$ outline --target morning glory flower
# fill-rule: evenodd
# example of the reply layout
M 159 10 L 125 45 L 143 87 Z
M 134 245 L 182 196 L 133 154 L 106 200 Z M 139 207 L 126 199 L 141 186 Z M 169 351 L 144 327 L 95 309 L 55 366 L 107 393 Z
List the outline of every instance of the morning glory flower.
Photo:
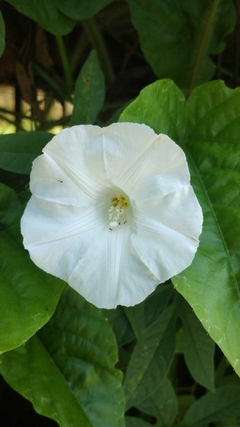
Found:
M 104 128 L 90 125 L 82 125 L 63 130 L 48 143 L 39 157 L 34 161 L 30 179 L 31 198 L 22 217 L 21 226 L 24 244 L 35 264 L 45 271 L 65 280 L 73 288 L 90 302 L 101 308 L 112 308 L 118 305 L 131 306 L 141 302 L 161 283 L 179 273 L 191 264 L 199 244 L 198 239 L 202 229 L 202 212 L 190 182 L 190 177 L 185 155 L 181 148 L 167 136 L 163 134 L 158 135 L 148 126 L 132 123 L 116 123 Z

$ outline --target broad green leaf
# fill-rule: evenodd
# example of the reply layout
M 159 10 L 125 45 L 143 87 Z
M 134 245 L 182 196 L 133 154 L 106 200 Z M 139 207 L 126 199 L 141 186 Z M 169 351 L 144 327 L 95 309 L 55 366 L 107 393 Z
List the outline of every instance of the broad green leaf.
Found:
M 68 287 L 63 294 L 56 311 L 50 322 L 34 337 L 23 346 L 1 356 L 0 370 L 6 381 L 21 394 L 32 402 L 36 411 L 57 421 L 61 427 L 79 426 L 84 427 L 124 427 L 124 397 L 121 382 L 121 373 L 114 368 L 117 358 L 117 347 L 111 328 L 100 310 L 87 302 L 73 290 Z
M 1 283 L 0 292 L 0 351 L 7 351 L 19 346 L 32 336 L 41 327 L 49 320 L 54 311 L 63 287 L 63 282 L 47 274 L 35 266 L 31 261 L 27 253 L 22 249 L 5 233 L 1 231 L 0 236 L 1 241 L 0 244 L 0 279 Z
M 181 309 L 180 314 L 183 325 L 183 331 L 182 335 L 184 356 L 186 364 L 193 378 L 203 386 L 213 391 L 214 389 L 214 357 L 215 343 L 206 332 L 189 305 L 181 297 Z
M 180 423 L 181 427 L 193 426 L 196 427 L 207 427 L 211 422 L 222 421 L 240 415 L 240 387 L 236 386 L 225 386 L 217 389 L 215 393 L 209 393 L 202 397 L 192 404 L 185 415 L 183 420 L 181 424 Z
M 81 0 L 79 3 L 79 0 L 68 0 L 66 3 L 66 0 L 51 0 L 51 4 L 55 5 L 58 10 L 68 17 L 74 20 L 84 20 L 90 18 L 102 9 L 113 0 Z
M 130 7 L 132 21 L 138 33 L 141 47 L 146 59 L 149 63 L 157 77 L 162 78 L 168 77 L 174 80 L 180 87 L 187 88 L 193 88 L 198 84 L 208 80 L 212 77 L 215 67 L 209 55 L 220 53 L 224 47 L 224 40 L 227 34 L 231 33 L 234 29 L 236 18 L 235 9 L 232 0 L 192 0 L 190 3 L 189 0 L 176 1 L 168 0 L 127 0 Z
M 161 284 L 161 286 L 158 286 L 155 291 L 151 294 L 149 296 L 144 302 L 144 321 L 145 327 L 147 327 L 151 325 L 161 314 L 167 305 L 171 296 L 173 295 L 173 287 L 171 283 L 167 283 L 165 284 Z
M 5 26 L 4 22 L 1 11 L 0 13 L 0 56 L 1 56 L 5 48 Z
M 9 230 L 16 222 L 19 223 L 19 218 L 21 211 L 20 203 L 14 191 L 1 184 L 0 189 L 0 299 L 0 351 L 2 352 L 10 350 L 21 345 L 31 337 L 40 328 L 49 320 L 54 311 L 60 296 L 63 286 L 63 282 L 47 274 L 36 267 L 31 261 L 26 251 L 17 242 L 21 240 L 18 228 L 16 226 L 16 232 L 18 236 L 11 237 Z
M 124 111 L 120 117 L 119 121 L 124 122 L 130 122 L 143 123 L 149 126 L 157 132 L 166 134 L 176 142 L 181 139 L 184 131 L 183 125 L 184 119 L 184 114 L 185 98 L 181 90 L 170 80 L 167 79 L 158 81 L 142 90 L 138 98 L 129 105 Z
M 119 306 L 115 309 L 107 310 L 103 310 L 103 311 L 108 319 L 115 334 L 118 344 L 119 347 L 124 345 L 126 344 L 134 339 L 134 334 L 128 319 L 126 315 L 123 307 Z
M 127 108 L 121 117 L 121 121 L 128 121 L 149 124 L 158 133 L 167 133 L 184 149 L 188 159 L 192 183 L 204 213 L 204 224 L 198 251 L 191 266 L 172 280 L 177 289 L 194 309 L 195 313 L 211 337 L 220 347 L 236 371 L 240 376 L 240 336 L 239 332 L 240 316 L 240 295 L 239 288 L 240 266 L 240 213 L 239 209 L 240 199 L 240 89 L 230 90 L 220 81 L 208 83 L 199 87 L 194 90 L 184 105 L 180 92 L 170 80 L 161 80 L 144 89 L 136 101 Z
M 39 131 L 31 131 L 33 132 L 1 135 L 0 138 L 0 167 L 5 170 L 12 172 L 23 174 L 29 174 L 31 170 L 33 160 L 42 153 L 42 150 L 48 142 L 52 139 L 53 135 L 52 134 Z
M 130 360 L 126 374 L 124 385 L 127 405 L 127 408 L 138 405 L 143 400 L 149 396 L 154 392 L 166 375 L 173 357 L 175 346 L 175 323 L 176 319 L 175 306 L 174 302 L 168 309 L 164 311 L 154 323 L 145 329 L 143 338 L 141 338 L 141 342 L 136 344 Z
M 146 399 L 139 403 L 137 406 L 142 412 L 149 414 L 156 417 L 157 421 L 154 425 L 157 427 L 168 427 L 172 426 L 177 415 L 178 404 L 176 395 L 172 385 L 170 381 L 166 377 L 161 383 L 159 387 Z
M 158 319 L 166 306 L 173 291 L 173 288 L 171 284 L 169 285 L 165 284 L 158 287 L 146 300 L 139 304 L 131 307 L 125 307 L 124 309 L 135 335 L 138 341 L 141 342 L 145 335 L 145 329 Z
M 52 34 L 59 35 L 63 35 L 68 33 L 72 31 L 75 25 L 75 17 L 74 21 L 70 19 L 59 11 L 55 5 L 53 0 L 41 0 L 41 2 L 38 0 L 5 0 L 9 3 L 14 7 L 21 13 L 27 16 L 38 23 L 40 26 Z
M 21 204 L 16 194 L 13 190 L 2 183 L 0 183 L 0 231 L 2 231 L 13 224 L 14 222 L 19 221 L 22 212 L 21 205 Z
M 94 124 L 96 120 L 98 114 L 103 106 L 105 93 L 104 77 L 99 64 L 96 51 L 93 50 L 90 54 L 81 71 L 78 77 L 75 90 L 74 107 L 71 121 L 71 125 L 88 124 Z

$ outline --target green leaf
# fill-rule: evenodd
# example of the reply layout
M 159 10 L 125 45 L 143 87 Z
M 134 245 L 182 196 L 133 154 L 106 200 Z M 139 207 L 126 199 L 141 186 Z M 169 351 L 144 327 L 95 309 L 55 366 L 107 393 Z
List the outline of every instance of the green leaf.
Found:
M 175 141 L 181 145 L 187 155 L 191 174 L 192 183 L 204 213 L 204 224 L 198 251 L 191 266 L 172 280 L 177 289 L 194 309 L 195 313 L 211 337 L 220 347 L 236 371 L 240 376 L 240 336 L 239 332 L 240 316 L 240 294 L 239 289 L 240 267 L 240 214 L 239 210 L 240 200 L 240 89 L 230 90 L 220 81 L 208 83 L 197 88 L 193 91 L 185 106 L 179 91 L 170 80 L 161 80 L 144 89 L 134 103 L 127 107 L 121 117 L 121 121 L 129 121 L 150 124 L 157 133 L 169 131 L 169 136 L 176 136 Z
M 123 307 L 119 306 L 115 308 L 117 309 L 103 310 L 110 323 L 116 337 L 118 344 L 119 347 L 124 345 L 133 340 L 134 338 L 134 334 L 132 330 L 131 326 L 126 315 Z
M 124 309 L 133 331 L 139 343 L 145 336 L 145 329 L 158 319 L 165 308 L 173 291 L 172 285 L 165 284 L 158 287 L 146 300 L 141 303 L 131 307 L 125 307 Z
M 74 20 L 84 20 L 90 18 L 106 6 L 112 2 L 112 0 L 81 0 L 79 3 L 79 0 L 68 0 L 66 3 L 66 0 L 51 0 L 51 4 L 55 5 L 58 10 L 68 17 Z
M 5 48 L 5 26 L 4 22 L 1 11 L 0 13 L 0 56 L 1 56 Z
M 186 364 L 192 376 L 198 383 L 214 392 L 214 356 L 215 344 L 203 328 L 200 322 L 188 304 L 181 297 L 181 309 L 180 314 L 183 325 L 183 332 L 182 336 L 183 340 L 183 351 Z
M 87 302 L 72 289 L 67 288 L 62 297 L 55 313 L 51 320 L 39 333 L 39 337 L 35 336 L 22 347 L 2 355 L 0 369 L 6 381 L 21 394 L 32 402 L 36 411 L 57 421 L 61 427 L 79 426 L 84 427 L 124 427 L 124 397 L 121 385 L 121 373 L 115 369 L 114 365 L 117 361 L 117 347 L 111 328 L 100 310 Z
M 63 282 L 47 274 L 36 267 L 31 261 L 27 253 L 17 242 L 21 240 L 19 226 L 17 227 L 13 237 L 9 231 L 10 227 L 19 222 L 19 217 L 21 213 L 21 205 L 14 191 L 1 184 L 0 189 L 0 280 L 1 284 L 0 289 L 0 351 L 2 352 L 10 350 L 21 345 L 31 337 L 40 328 L 47 322 L 53 313 L 60 296 L 63 286 Z
M 183 420 L 180 425 L 182 426 L 207 427 L 211 421 L 212 422 L 220 421 L 240 415 L 240 386 L 226 386 L 220 388 L 214 393 L 209 393 L 202 397 L 192 404 L 185 415 Z
M 29 258 L 28 254 L 15 243 L 7 234 L 2 232 L 0 236 L 1 241 L 0 246 L 0 279 L 1 283 L 0 292 L 0 322 L 1 326 L 0 331 L 0 351 L 7 351 L 21 345 L 49 320 L 54 311 L 63 287 L 63 282 L 43 272 L 34 265 Z
M 2 135 L 0 137 L 0 167 L 5 170 L 12 172 L 23 174 L 29 174 L 31 170 L 33 160 L 42 153 L 42 150 L 48 142 L 52 139 L 54 135 L 47 133 L 39 131 L 34 131 L 26 133 L 21 133 Z
M 164 311 L 154 323 L 145 329 L 143 338 L 142 338 L 140 343 L 137 343 L 132 354 L 127 370 L 124 384 L 127 406 L 127 408 L 138 405 L 143 400 L 149 396 L 154 392 L 166 375 L 173 357 L 175 346 L 175 323 L 176 319 L 175 304 L 172 304 L 168 309 Z
M 19 221 L 21 214 L 22 213 L 21 204 L 15 192 L 10 188 L 6 186 L 2 183 L 0 183 L 0 231 L 4 230 L 13 224 L 14 222 Z
M 38 23 L 41 27 L 51 33 L 51 34 L 60 35 L 66 34 L 72 31 L 76 23 L 70 19 L 59 11 L 55 5 L 53 0 L 41 0 L 41 2 L 38 0 L 5 0 L 10 4 L 17 9 L 17 11 L 27 16 Z
M 81 71 L 78 77 L 76 85 L 74 103 L 74 107 L 71 121 L 71 125 L 86 124 L 94 124 L 96 120 L 98 114 L 103 106 L 105 93 L 104 77 L 99 64 L 96 51 L 93 50 L 90 54 Z
M 177 415 L 178 404 L 176 395 L 172 385 L 170 381 L 166 377 L 161 383 L 159 387 L 146 399 L 139 403 L 137 406 L 142 412 L 149 414 L 156 417 L 157 421 L 154 425 L 157 427 L 171 427 Z
M 144 421 L 139 418 L 131 417 L 127 416 L 126 419 L 126 427 L 149 427 L 152 425 Z
M 149 126 L 157 132 L 166 134 L 176 142 L 181 139 L 184 131 L 183 125 L 184 119 L 184 114 L 185 98 L 181 90 L 170 80 L 167 79 L 158 81 L 142 90 L 136 100 L 131 103 L 124 111 L 121 115 L 119 121 L 124 122 L 128 122 L 143 123 Z
M 127 0 L 130 7 L 132 21 L 138 33 L 141 47 L 146 59 L 149 63 L 157 77 L 162 78 L 168 77 L 173 79 L 180 87 L 187 88 L 193 88 L 198 84 L 209 80 L 213 75 L 215 67 L 209 55 L 221 53 L 225 45 L 223 41 L 227 35 L 234 30 L 236 15 L 234 6 L 232 0 L 193 0 L 190 2 L 186 0 L 175 2 L 171 0 L 152 0 L 148 2 L 144 0 Z

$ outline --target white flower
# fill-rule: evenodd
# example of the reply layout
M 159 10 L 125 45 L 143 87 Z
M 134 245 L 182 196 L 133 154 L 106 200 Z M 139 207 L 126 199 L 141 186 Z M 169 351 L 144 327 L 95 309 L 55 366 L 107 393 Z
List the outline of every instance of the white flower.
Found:
M 199 243 L 198 239 L 202 228 L 202 212 L 190 183 L 189 171 L 183 150 L 164 134 L 156 135 L 152 129 L 146 126 L 132 123 L 116 123 L 104 128 L 88 125 L 77 126 L 64 130 L 50 141 L 43 150 L 43 154 L 34 161 L 30 182 L 32 196 L 22 217 L 21 226 L 25 246 L 35 264 L 45 271 L 63 279 L 90 302 L 101 308 L 113 308 L 119 304 L 127 306 L 135 305 L 143 300 L 162 282 L 177 274 L 191 264 Z

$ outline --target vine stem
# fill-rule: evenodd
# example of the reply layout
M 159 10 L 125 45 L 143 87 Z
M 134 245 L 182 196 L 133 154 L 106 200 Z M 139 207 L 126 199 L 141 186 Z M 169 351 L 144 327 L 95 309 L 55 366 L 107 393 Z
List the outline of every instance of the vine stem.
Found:
M 71 93 L 73 81 L 72 83 L 72 77 L 71 70 L 67 54 L 66 50 L 62 36 L 59 36 L 57 35 L 55 36 L 58 48 L 62 63 L 65 77 L 66 83 L 66 89 L 68 93 Z
M 105 45 L 101 32 L 100 32 L 98 27 L 94 18 L 93 17 L 89 19 L 84 21 L 83 22 L 84 26 L 89 36 L 91 42 L 93 46 L 96 50 L 106 79 L 107 84 L 112 84 L 115 79 L 114 73 L 111 62 L 109 58 L 108 52 Z
M 214 26 L 219 5 L 219 0 L 213 0 L 211 8 L 209 11 L 205 22 L 203 34 L 201 36 L 199 47 L 197 54 L 190 84 L 190 92 L 197 86 L 202 68 L 203 62 L 208 50 L 212 35 L 214 28 Z
M 69 102 L 73 103 L 73 100 L 70 95 L 65 93 L 62 89 L 60 85 L 51 77 L 49 73 L 40 66 L 37 62 L 33 61 L 32 60 L 32 64 L 33 68 L 37 74 L 43 78 L 62 98 Z

